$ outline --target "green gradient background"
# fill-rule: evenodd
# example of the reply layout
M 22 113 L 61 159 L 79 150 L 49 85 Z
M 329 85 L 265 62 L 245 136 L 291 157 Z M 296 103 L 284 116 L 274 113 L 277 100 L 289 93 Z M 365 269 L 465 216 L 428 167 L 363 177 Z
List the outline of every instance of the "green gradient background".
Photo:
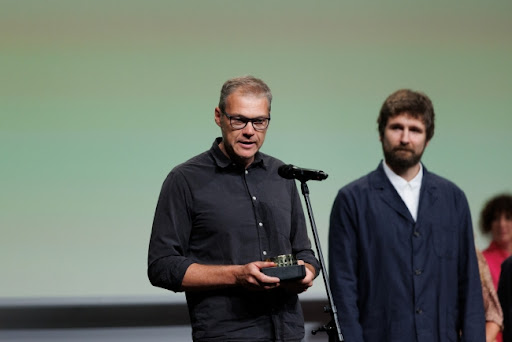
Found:
M 265 80 L 273 90 L 272 122 L 262 151 L 299 166 L 322 169 L 330 175 L 325 182 L 309 182 L 314 213 L 326 256 L 329 211 L 339 187 L 375 168 L 382 156 L 375 121 L 382 101 L 395 89 L 406 87 L 424 91 L 432 98 L 437 114 L 436 133 L 424 156 L 426 167 L 456 182 L 466 193 L 472 210 L 478 248 L 488 245 L 476 228 L 480 208 L 490 196 L 506 190 L 511 191 L 512 65 L 512 1 L 390 1 L 382 2 L 338 1 L 0 1 L 0 175 L 0 298 L 150 296 L 168 293 L 150 286 L 146 276 L 146 253 L 155 205 L 162 181 L 173 166 L 209 148 L 219 131 L 213 116 L 222 83 L 229 77 L 250 73 Z M 323 296 L 323 284 L 319 279 L 308 295 Z

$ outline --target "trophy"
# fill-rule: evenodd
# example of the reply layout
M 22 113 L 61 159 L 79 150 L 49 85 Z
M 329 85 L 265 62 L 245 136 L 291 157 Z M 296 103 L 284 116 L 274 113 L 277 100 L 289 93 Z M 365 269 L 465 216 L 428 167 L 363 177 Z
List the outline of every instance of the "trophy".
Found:
M 278 266 L 272 267 L 262 268 L 261 271 L 268 276 L 277 277 L 282 281 L 291 280 L 295 280 L 304 278 L 306 274 L 305 267 L 304 265 L 298 265 L 297 260 L 294 255 L 290 254 L 280 255 L 273 258 L 266 259 L 266 261 L 274 262 Z

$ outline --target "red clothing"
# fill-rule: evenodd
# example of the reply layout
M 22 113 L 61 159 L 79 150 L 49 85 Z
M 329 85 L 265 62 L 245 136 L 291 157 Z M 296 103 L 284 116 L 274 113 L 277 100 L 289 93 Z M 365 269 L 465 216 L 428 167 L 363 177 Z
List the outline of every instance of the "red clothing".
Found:
M 498 283 L 501 270 L 501 264 L 507 257 L 511 255 L 507 250 L 500 249 L 496 242 L 492 241 L 487 249 L 482 252 L 487 261 L 495 288 L 496 290 L 498 287 Z

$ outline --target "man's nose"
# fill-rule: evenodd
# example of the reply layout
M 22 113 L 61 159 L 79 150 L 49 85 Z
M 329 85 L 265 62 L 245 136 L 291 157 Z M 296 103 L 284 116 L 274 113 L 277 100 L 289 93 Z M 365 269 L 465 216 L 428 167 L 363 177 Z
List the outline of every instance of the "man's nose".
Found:
M 407 144 L 411 141 L 408 140 L 410 139 L 409 135 L 409 131 L 408 129 L 404 129 L 401 136 L 401 143 L 403 144 Z
M 247 122 L 246 126 L 242 129 L 242 133 L 245 135 L 253 135 L 255 134 L 255 130 L 253 126 L 252 122 Z

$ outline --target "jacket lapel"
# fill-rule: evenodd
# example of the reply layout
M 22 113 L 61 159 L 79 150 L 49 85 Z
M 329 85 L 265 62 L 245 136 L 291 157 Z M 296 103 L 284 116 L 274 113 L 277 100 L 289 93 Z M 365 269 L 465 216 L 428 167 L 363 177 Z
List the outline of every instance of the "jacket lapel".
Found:
M 423 219 L 427 216 L 432 214 L 432 208 L 437 200 L 438 196 L 436 189 L 437 189 L 435 182 L 433 182 L 430 172 L 429 173 L 423 164 L 424 171 L 422 184 L 420 194 L 420 198 L 418 212 L 418 220 Z
M 372 186 L 376 189 L 379 196 L 383 201 L 400 215 L 410 221 L 414 223 L 414 221 L 407 207 L 387 177 L 385 173 L 381 162 L 376 170 L 372 175 L 371 182 L 372 182 Z

